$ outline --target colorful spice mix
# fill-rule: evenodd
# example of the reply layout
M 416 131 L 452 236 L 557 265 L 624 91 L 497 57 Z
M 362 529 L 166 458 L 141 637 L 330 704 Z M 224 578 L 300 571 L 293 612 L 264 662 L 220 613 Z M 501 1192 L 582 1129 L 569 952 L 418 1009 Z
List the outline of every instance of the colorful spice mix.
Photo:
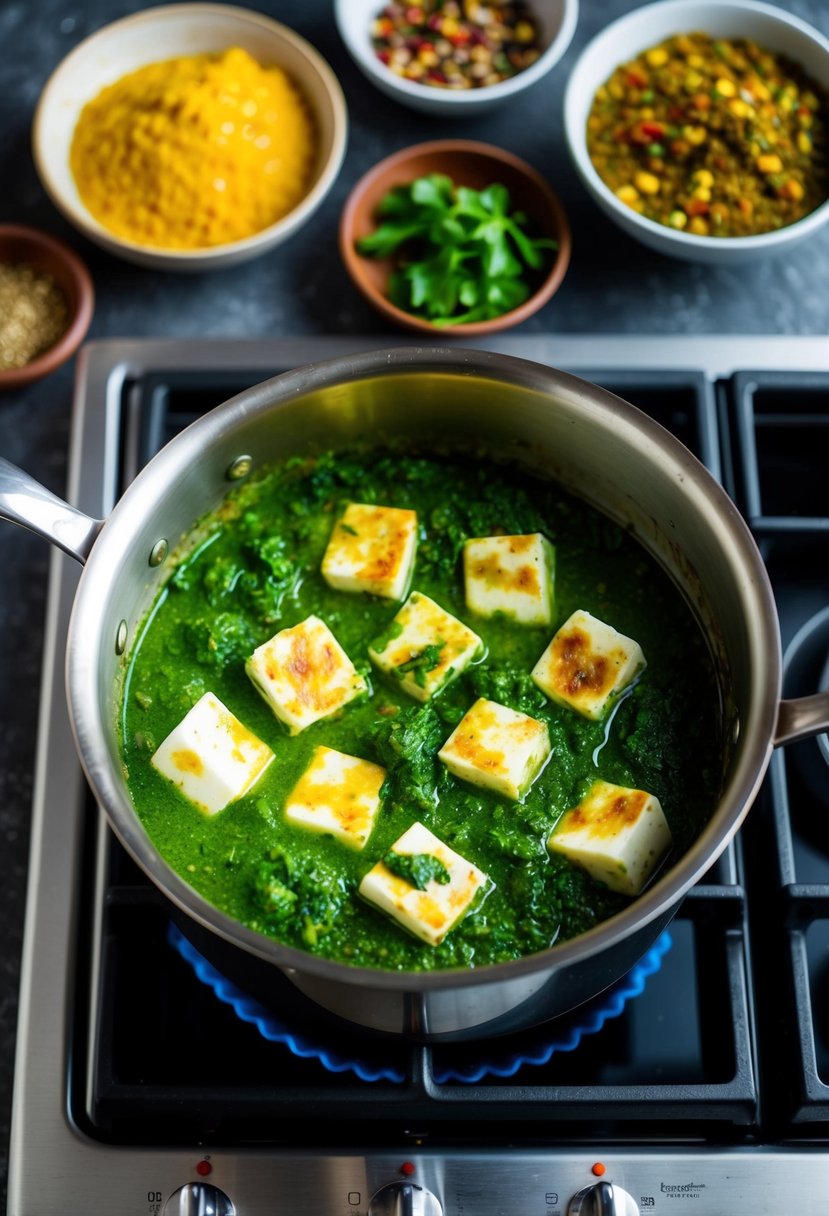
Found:
M 596 170 L 621 201 L 647 218 L 694 235 L 736 237 L 776 230 L 802 218 L 829 198 L 829 96 L 798 65 L 747 40 L 714 39 L 703 33 L 677 35 L 619 66 L 595 96 L 588 121 L 586 146 Z
M 483 2 L 476 0 L 421 0 L 415 5 L 392 3 L 385 5 L 372 24 L 371 35 L 377 57 L 397 75 L 420 84 L 448 89 L 463 90 L 496 84 L 529 67 L 539 56 L 538 27 L 529 5 L 520 0 L 509 3 Z

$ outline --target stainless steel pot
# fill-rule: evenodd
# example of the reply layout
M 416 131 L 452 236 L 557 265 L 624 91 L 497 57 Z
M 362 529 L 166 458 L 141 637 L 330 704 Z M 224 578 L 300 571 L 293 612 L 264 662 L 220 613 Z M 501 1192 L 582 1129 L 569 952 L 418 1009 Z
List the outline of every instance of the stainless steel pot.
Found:
M 323 1008 L 371 1030 L 436 1040 L 505 1032 L 553 1017 L 597 994 L 625 974 L 669 922 L 685 894 L 724 849 L 750 807 L 775 746 L 829 727 L 829 693 L 781 702 L 780 638 L 771 587 L 753 539 L 729 497 L 691 454 L 651 419 L 606 391 L 564 373 L 512 358 L 474 351 L 408 348 L 337 359 L 285 374 L 244 392 L 196 422 L 167 445 L 136 478 L 105 523 L 86 518 L 2 461 L 0 469 L 0 515 L 36 530 L 86 565 L 74 603 L 67 645 L 67 694 L 79 755 L 92 788 L 126 849 L 204 938 L 231 944 L 235 958 L 255 956 L 260 977 L 277 968 Z M 476 969 L 417 974 L 380 972 L 329 962 L 271 941 L 212 907 L 171 870 L 147 836 L 130 802 L 119 756 L 117 719 L 126 659 L 140 625 L 171 567 L 171 558 L 201 516 L 215 508 L 233 481 L 255 465 L 385 435 L 405 435 L 472 449 L 482 443 L 497 456 L 544 471 L 633 531 L 682 589 L 707 636 L 721 676 L 726 740 L 720 803 L 694 846 L 623 912 L 574 940 L 521 960 Z

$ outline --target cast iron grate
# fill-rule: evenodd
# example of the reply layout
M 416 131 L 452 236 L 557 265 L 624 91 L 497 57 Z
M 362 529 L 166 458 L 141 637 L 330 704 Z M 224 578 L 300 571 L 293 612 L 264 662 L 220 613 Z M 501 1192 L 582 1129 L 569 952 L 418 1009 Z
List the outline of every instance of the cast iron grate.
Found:
M 763 1105 L 770 1133 L 782 1140 L 806 1140 L 829 1133 L 829 1044 L 824 1027 L 829 987 L 826 962 L 829 943 L 829 831 L 823 830 L 829 810 L 829 771 L 815 738 L 775 752 L 762 796 L 743 828 L 752 944 L 751 960 Z M 777 602 L 784 644 L 784 696 L 804 696 L 816 691 L 829 656 L 829 614 L 826 601 L 829 552 L 829 375 L 811 374 L 794 377 L 780 373 L 743 371 L 733 378 L 731 407 L 721 400 L 722 427 L 733 451 L 734 495 L 761 548 Z

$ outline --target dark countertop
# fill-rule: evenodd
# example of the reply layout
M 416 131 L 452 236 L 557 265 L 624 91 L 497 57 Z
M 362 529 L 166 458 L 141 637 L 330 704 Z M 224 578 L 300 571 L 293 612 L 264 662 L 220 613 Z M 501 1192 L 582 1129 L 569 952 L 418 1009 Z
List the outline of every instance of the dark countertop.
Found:
M 558 190 L 571 217 L 575 247 L 568 276 L 554 300 L 522 327 L 521 333 L 626 333 L 674 333 L 829 334 L 829 227 L 785 258 L 769 259 L 748 269 L 716 268 L 674 261 L 650 252 L 619 232 L 589 201 L 569 163 L 561 131 L 562 88 L 577 54 L 599 27 L 636 5 L 633 0 L 584 0 L 574 42 L 551 76 L 501 111 L 472 120 L 444 122 L 401 108 L 373 89 L 350 61 L 335 30 L 329 0 L 260 0 L 253 7 L 284 22 L 308 38 L 329 61 L 344 87 L 350 113 L 349 147 L 341 174 L 327 201 L 296 237 L 258 261 L 208 275 L 177 276 L 139 269 L 104 254 L 75 233 L 48 202 L 35 173 L 29 146 L 31 122 L 39 92 L 52 69 L 86 35 L 135 8 L 124 0 L 42 0 L 27 6 L 8 0 L 0 9 L 0 221 L 32 223 L 64 238 L 85 258 L 96 282 L 97 302 L 90 338 L 155 336 L 186 337 L 324 334 L 389 334 L 389 330 L 352 289 L 336 252 L 336 223 L 347 192 L 361 174 L 384 155 L 413 142 L 451 134 L 505 145 L 534 164 Z M 0 714 L 0 1172 L 0 1199 L 4 1202 L 11 1089 L 45 599 L 49 552 L 46 543 L 5 523 L 0 528 L 0 668 L 3 692 Z M 68 367 L 30 389 L 0 397 L 0 452 L 59 493 L 64 492 L 73 368 Z M 821 0 L 778 0 L 779 4 L 829 35 L 829 10 Z

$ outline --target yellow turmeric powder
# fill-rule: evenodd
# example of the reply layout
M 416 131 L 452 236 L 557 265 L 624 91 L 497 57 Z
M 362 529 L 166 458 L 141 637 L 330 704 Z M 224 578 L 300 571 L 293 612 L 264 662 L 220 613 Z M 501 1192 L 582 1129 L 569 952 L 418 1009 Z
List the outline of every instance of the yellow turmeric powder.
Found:
M 309 188 L 317 135 L 308 106 L 299 89 L 279 67 L 261 67 L 246 51 L 233 47 L 222 53 L 188 56 L 148 65 L 108 86 L 83 108 L 73 138 L 69 161 L 82 201 L 98 221 L 117 236 L 140 244 L 169 249 L 203 248 L 244 239 L 278 221 L 298 204 Z

